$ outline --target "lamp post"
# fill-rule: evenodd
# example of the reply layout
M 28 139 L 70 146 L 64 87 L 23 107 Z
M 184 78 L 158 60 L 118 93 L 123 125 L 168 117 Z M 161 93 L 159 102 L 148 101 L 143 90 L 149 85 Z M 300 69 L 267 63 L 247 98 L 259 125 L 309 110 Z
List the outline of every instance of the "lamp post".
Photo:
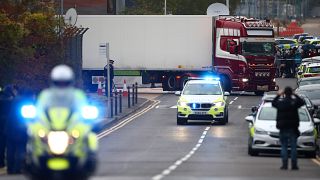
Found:
M 165 0 L 164 3 L 164 15 L 167 15 L 167 0 Z

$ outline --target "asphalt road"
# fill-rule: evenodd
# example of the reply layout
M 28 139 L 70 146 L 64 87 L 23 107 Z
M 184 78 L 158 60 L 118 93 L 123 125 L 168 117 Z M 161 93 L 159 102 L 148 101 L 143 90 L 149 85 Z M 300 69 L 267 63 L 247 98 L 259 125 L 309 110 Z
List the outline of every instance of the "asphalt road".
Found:
M 176 111 L 175 106 L 178 97 L 172 94 L 165 94 L 158 97 L 153 105 L 144 113 L 141 112 L 137 118 L 129 118 L 124 121 L 124 126 L 120 125 L 115 131 L 107 130 L 104 134 L 100 135 L 99 168 L 92 180 L 105 179 L 120 180 L 141 180 L 146 179 L 159 180 L 163 179 L 174 180 L 204 180 L 208 179 L 231 180 L 235 179 L 239 180 L 246 179 L 254 180 L 275 179 L 313 179 L 315 180 L 320 178 L 320 161 L 315 159 L 309 159 L 302 157 L 299 160 L 300 171 L 283 171 L 279 170 L 280 164 L 280 157 L 276 154 L 264 154 L 258 157 L 252 157 L 247 154 L 248 124 L 244 119 L 250 112 L 251 107 L 257 105 L 262 97 L 252 95 L 251 93 L 233 93 L 228 99 L 229 105 L 229 124 L 225 126 L 206 123 L 195 123 L 184 126 L 176 126 Z M 277 79 L 281 88 L 287 85 L 295 86 L 295 80 L 291 79 Z M 0 176 L 2 180 L 11 179 L 23 179 L 23 176 Z

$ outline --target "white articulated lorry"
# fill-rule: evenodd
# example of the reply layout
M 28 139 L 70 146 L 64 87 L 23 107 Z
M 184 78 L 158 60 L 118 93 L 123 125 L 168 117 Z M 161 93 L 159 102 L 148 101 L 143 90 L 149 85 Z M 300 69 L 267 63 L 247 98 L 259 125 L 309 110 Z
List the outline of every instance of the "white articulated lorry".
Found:
M 83 75 L 86 88 L 92 90 L 96 90 L 96 85 L 92 85 L 92 77 L 99 76 L 103 76 L 103 68 L 106 64 L 106 59 L 99 55 L 99 43 L 109 42 L 109 47 L 110 59 L 115 60 L 115 76 L 141 76 L 143 84 L 152 83 L 162 83 L 164 90 L 174 90 L 181 89 L 184 81 L 190 76 L 208 72 L 212 70 L 212 17 L 208 16 L 167 16 L 157 15 L 153 16 L 125 15 L 114 16 L 100 15 L 79 15 L 77 22 L 77 26 L 88 27 L 89 29 L 84 36 L 83 41 Z
M 102 15 L 78 16 L 77 26 L 88 27 L 89 29 L 83 37 L 83 75 L 86 88 L 95 91 L 98 85 L 93 85 L 97 76 L 103 76 L 103 68 L 106 64 L 106 59 L 99 55 L 99 44 L 109 42 L 109 54 L 111 59 L 115 60 L 115 73 L 116 77 L 123 76 L 141 77 L 142 84 L 161 83 L 164 90 L 181 90 L 188 77 L 204 76 L 213 74 L 220 77 L 224 90 L 228 91 L 232 90 L 254 92 L 258 94 L 278 89 L 274 80 L 275 74 L 274 57 L 275 53 L 273 24 L 268 20 L 261 20 L 250 18 L 234 16 L 184 15 L 157 15 L 153 16 L 137 15 Z

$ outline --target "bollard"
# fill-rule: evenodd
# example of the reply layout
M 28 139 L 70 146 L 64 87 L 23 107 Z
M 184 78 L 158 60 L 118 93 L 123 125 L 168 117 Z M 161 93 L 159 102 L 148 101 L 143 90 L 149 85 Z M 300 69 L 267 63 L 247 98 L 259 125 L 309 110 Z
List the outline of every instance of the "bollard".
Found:
M 135 91 L 136 95 L 135 96 L 135 101 L 136 105 L 138 102 L 138 83 L 136 81 L 135 86 L 136 90 Z
M 119 115 L 118 114 L 118 93 L 119 92 L 115 91 L 115 96 L 114 94 L 115 102 L 115 116 Z
M 135 86 L 133 83 L 132 88 L 132 106 L 136 105 L 135 104 Z
M 128 88 L 128 108 L 132 107 L 131 106 L 131 104 L 130 99 L 131 101 L 130 96 L 130 87 L 128 86 L 127 90 Z
M 110 97 L 110 102 L 111 106 L 110 107 L 110 111 L 111 113 L 110 112 L 111 116 L 112 119 L 114 114 L 113 113 L 113 97 Z
M 122 95 L 122 90 L 120 90 L 119 95 L 119 113 L 122 113 L 122 99 L 123 93 Z

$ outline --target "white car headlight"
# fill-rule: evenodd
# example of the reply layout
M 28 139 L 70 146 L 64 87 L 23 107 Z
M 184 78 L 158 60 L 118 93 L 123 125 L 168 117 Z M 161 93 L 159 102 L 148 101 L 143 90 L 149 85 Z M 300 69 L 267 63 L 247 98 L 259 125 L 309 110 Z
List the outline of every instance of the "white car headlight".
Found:
M 301 136 L 314 136 L 314 131 L 313 130 L 310 130 L 306 131 L 302 133 L 301 132 Z
M 214 102 L 215 106 L 219 106 L 220 107 L 225 105 L 226 104 L 222 101 L 220 101 L 215 103 Z
M 262 129 L 255 129 L 255 134 L 263 135 L 267 135 L 268 133 L 268 132 Z
M 179 106 L 183 106 L 183 107 L 187 106 L 187 102 L 183 101 L 179 101 L 178 104 Z
M 69 144 L 69 135 L 64 131 L 53 131 L 48 134 L 48 143 L 50 150 L 53 154 L 60 155 L 64 153 L 65 153 Z

